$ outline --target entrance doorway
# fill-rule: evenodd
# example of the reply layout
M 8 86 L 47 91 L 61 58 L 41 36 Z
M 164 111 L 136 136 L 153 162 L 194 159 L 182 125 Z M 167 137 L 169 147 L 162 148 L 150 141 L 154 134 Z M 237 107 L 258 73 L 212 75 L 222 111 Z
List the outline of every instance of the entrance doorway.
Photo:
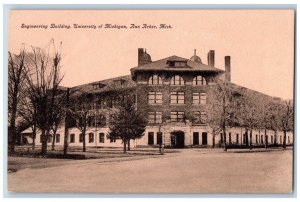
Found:
M 183 148 L 184 146 L 184 132 L 182 131 L 175 131 L 171 133 L 171 146 L 174 148 Z

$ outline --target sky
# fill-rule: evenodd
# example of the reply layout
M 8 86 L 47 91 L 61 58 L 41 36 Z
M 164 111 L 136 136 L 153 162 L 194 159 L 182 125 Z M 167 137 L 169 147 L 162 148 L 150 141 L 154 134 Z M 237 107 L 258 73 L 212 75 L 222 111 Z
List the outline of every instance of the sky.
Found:
M 203 63 L 207 64 L 207 54 L 209 50 L 215 50 L 215 66 L 224 70 L 224 56 L 231 55 L 231 82 L 270 95 L 288 99 L 293 98 L 294 52 L 294 11 L 290 10 L 155 10 L 93 10 L 89 11 L 35 10 L 11 10 L 9 17 L 9 37 L 8 41 L 9 51 L 16 53 L 21 49 L 23 43 L 29 51 L 31 46 L 45 47 L 53 38 L 57 46 L 62 42 L 62 71 L 65 76 L 61 84 L 68 87 L 130 74 L 130 68 L 137 67 L 137 48 L 146 48 L 153 61 L 174 55 L 186 58 L 190 58 L 196 50 Z M 145 24 L 159 27 L 161 23 L 169 25 L 173 28 L 158 29 L 152 28 L 128 28 L 133 24 L 141 26 Z M 127 29 L 106 29 L 97 27 L 107 24 L 127 26 Z M 88 28 L 73 28 L 74 24 L 96 26 L 96 29 Z M 22 23 L 24 27 L 31 25 L 48 26 L 48 28 L 22 28 Z M 52 23 L 58 26 L 69 26 L 72 28 L 49 28 Z

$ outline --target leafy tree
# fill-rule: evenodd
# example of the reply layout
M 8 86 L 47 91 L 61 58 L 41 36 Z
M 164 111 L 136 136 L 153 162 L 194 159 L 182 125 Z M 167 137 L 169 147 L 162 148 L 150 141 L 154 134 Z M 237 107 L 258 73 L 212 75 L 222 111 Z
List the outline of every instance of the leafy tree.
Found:
M 226 137 L 226 128 L 229 127 L 233 126 L 235 121 L 234 110 L 234 95 L 233 90 L 229 83 L 224 82 L 219 80 L 215 83 L 217 84 L 211 86 L 208 95 L 208 109 L 209 113 L 207 115 L 207 121 L 208 125 L 212 128 L 213 139 L 220 131 L 222 131 L 221 145 L 222 143 L 225 152 L 226 150 L 227 152 Z M 212 141 L 215 142 L 215 139 Z
M 134 139 L 141 138 L 144 134 L 147 123 L 147 120 L 135 109 L 135 105 L 133 101 L 130 97 L 133 97 L 131 96 L 125 96 L 124 99 L 120 105 L 118 109 L 118 111 L 115 115 L 113 120 L 110 121 L 110 125 L 109 127 L 110 131 L 108 135 L 108 138 L 116 139 L 119 138 L 122 140 L 124 146 L 123 149 L 124 153 L 126 153 L 126 144 L 131 140 L 129 139 Z
M 250 151 L 252 148 L 252 133 L 253 129 L 258 127 L 259 123 L 259 116 L 261 112 L 258 107 L 256 103 L 257 103 L 258 99 L 255 93 L 249 93 L 242 96 L 241 96 L 239 100 L 241 106 L 238 111 L 237 109 L 238 115 L 237 115 L 239 122 L 240 126 L 241 126 L 245 127 L 246 131 L 246 139 L 248 139 L 248 132 L 250 133 L 249 136 L 249 143 Z M 248 144 L 248 141 L 245 142 Z
M 290 100 L 286 100 L 285 102 L 280 105 L 279 106 L 278 112 L 279 116 L 279 120 L 280 128 L 283 132 L 284 133 L 283 142 L 283 148 L 286 148 L 286 133 L 293 130 L 294 115 L 293 102 Z

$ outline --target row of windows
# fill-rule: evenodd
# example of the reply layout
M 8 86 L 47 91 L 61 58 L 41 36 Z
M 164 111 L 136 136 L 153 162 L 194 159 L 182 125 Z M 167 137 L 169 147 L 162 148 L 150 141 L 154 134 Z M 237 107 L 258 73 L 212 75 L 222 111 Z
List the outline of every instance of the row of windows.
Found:
M 148 123 L 162 123 L 162 112 L 149 112 L 148 115 Z M 180 111 L 174 111 L 170 113 L 170 116 L 171 122 L 184 122 L 185 118 L 185 113 Z M 196 111 L 194 112 L 195 118 L 194 123 L 205 123 L 207 116 L 206 112 L 202 111 Z
M 148 132 L 148 145 L 153 145 L 155 144 L 154 139 L 154 132 Z M 199 143 L 199 132 L 193 132 L 193 144 L 195 145 L 199 145 L 200 141 Z M 162 138 L 163 140 L 163 137 L 161 132 L 157 132 L 156 135 L 156 144 L 161 144 L 163 143 Z M 202 145 L 207 145 L 208 143 L 207 137 L 207 133 L 206 132 L 202 132 Z
M 157 75 L 154 75 L 150 77 L 148 81 L 148 85 L 162 85 L 163 83 L 162 79 L 161 77 Z M 170 85 L 184 85 L 185 83 L 184 79 L 180 76 L 178 75 L 176 75 L 172 77 L 170 81 Z M 197 76 L 193 78 L 193 85 L 198 85 L 196 86 L 203 85 L 207 85 L 207 83 L 206 79 L 202 76 Z
M 95 139 L 94 141 L 94 133 L 88 133 L 88 142 L 90 143 L 94 143 Z M 105 143 L 105 134 L 103 133 L 99 133 L 99 143 Z M 75 143 L 75 136 L 76 138 L 75 134 L 70 134 L 70 143 Z M 60 143 L 60 134 L 56 134 L 55 141 L 56 143 Z M 83 141 L 83 135 L 81 134 L 79 134 L 79 142 L 82 143 Z M 52 141 L 53 136 L 51 135 L 49 135 L 48 138 L 48 143 L 51 143 Z M 116 142 L 116 140 L 114 139 L 109 139 L 110 141 L 110 143 Z M 42 143 L 42 136 L 40 136 L 40 143 Z
M 60 142 L 60 134 L 56 134 L 55 138 L 55 142 L 58 143 Z M 49 135 L 47 141 L 49 143 L 51 143 L 53 139 L 53 135 Z M 40 143 L 42 143 L 42 136 L 40 136 Z
M 265 141 L 264 139 L 264 135 L 255 135 L 255 143 L 258 144 L 264 144 L 264 142 L 267 142 L 268 145 L 270 143 L 273 144 L 275 143 L 274 136 L 271 135 L 270 137 L 271 139 L 269 143 L 269 138 L 269 137 L 267 134 Z M 247 139 L 247 134 L 243 134 L 243 136 L 242 143 L 244 144 L 248 144 Z M 230 132 L 228 135 L 229 140 L 227 141 L 230 143 L 232 143 L 232 135 Z M 236 137 L 236 143 L 239 144 L 239 135 L 237 132 Z M 280 135 L 279 144 L 282 144 L 283 143 L 282 139 L 282 135 L 281 137 Z M 221 132 L 220 136 L 221 134 L 221 142 L 223 142 L 223 137 Z M 290 138 L 288 135 L 288 144 L 290 144 Z
M 171 104 L 184 104 L 185 102 L 185 93 L 183 92 L 171 92 L 170 101 Z M 149 92 L 148 95 L 148 103 L 151 104 L 162 104 L 162 92 Z M 195 104 L 206 104 L 206 93 L 193 93 L 192 98 L 192 103 Z

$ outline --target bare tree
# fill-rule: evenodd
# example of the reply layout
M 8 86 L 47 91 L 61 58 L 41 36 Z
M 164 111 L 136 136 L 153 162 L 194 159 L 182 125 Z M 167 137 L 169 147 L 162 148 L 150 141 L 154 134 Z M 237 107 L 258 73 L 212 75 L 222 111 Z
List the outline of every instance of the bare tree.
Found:
M 32 67 L 30 73 L 28 73 L 26 78 L 29 88 L 29 95 L 32 99 L 32 101 L 36 107 L 36 122 L 38 127 L 41 131 L 41 135 L 42 145 L 41 154 L 44 155 L 47 153 L 47 141 L 49 136 L 50 130 L 54 122 L 53 117 L 53 113 L 54 101 L 58 91 L 58 87 L 61 82 L 63 78 L 60 74 L 61 53 L 55 50 L 54 42 L 53 39 L 46 50 L 36 47 L 32 47 L 32 52 L 29 56 Z M 53 55 L 51 57 L 50 47 L 54 47 Z
M 20 52 L 19 55 L 15 55 L 10 52 L 7 54 L 9 55 L 8 62 L 8 87 L 9 121 L 9 142 L 10 152 L 14 153 L 15 149 L 15 145 L 17 137 L 16 125 L 17 111 L 18 106 L 20 102 L 24 97 L 23 89 L 24 89 L 25 78 L 26 78 L 28 71 L 26 60 L 26 52 L 24 47 Z
M 90 95 L 86 93 L 83 93 L 79 96 L 75 95 L 72 100 L 72 104 L 76 106 L 73 110 L 70 110 L 71 115 L 72 117 L 75 121 L 76 126 L 81 133 L 81 139 L 83 144 L 82 151 L 85 152 L 86 150 L 86 131 L 88 126 L 91 121 L 91 119 L 90 112 L 92 103 L 91 100 L 91 95 Z

